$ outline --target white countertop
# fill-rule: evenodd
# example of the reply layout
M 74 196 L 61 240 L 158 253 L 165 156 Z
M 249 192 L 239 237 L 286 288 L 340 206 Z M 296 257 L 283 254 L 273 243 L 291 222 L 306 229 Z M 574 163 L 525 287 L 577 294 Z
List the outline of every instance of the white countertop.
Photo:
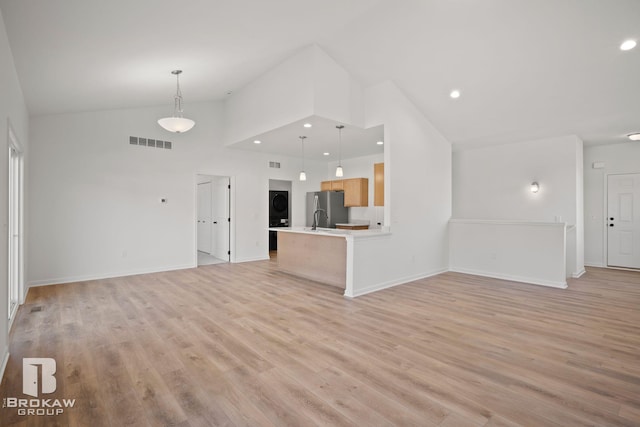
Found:
M 390 235 L 391 233 L 382 229 L 354 230 L 327 228 L 317 228 L 317 230 L 311 230 L 311 227 L 273 227 L 268 230 L 273 231 L 295 233 L 336 237 L 343 237 L 345 238 L 349 236 L 354 237 L 370 237 Z

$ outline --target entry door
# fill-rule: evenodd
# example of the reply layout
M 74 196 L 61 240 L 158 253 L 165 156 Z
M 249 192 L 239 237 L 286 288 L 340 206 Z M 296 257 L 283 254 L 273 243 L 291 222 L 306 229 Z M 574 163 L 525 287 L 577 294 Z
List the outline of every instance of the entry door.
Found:
M 640 269 L 640 174 L 608 175 L 608 213 L 607 222 L 608 258 L 607 265 L 612 266 Z
M 225 177 L 216 177 L 213 181 L 212 195 L 213 201 L 212 211 L 213 213 L 213 249 L 212 254 L 217 258 L 224 260 L 229 260 L 230 223 L 229 222 L 230 213 L 229 198 L 229 178 Z
M 210 254 L 212 253 L 212 182 L 207 182 L 198 184 L 198 206 L 197 229 L 197 243 L 198 251 L 204 252 Z

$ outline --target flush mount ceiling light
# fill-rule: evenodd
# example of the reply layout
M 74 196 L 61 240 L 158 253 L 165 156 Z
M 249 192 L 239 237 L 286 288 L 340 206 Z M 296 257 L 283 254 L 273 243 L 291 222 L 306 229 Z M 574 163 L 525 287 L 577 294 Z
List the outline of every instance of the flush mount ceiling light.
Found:
M 461 92 L 458 90 L 452 90 L 450 93 L 450 97 L 454 99 L 456 99 L 460 97 L 461 96 Z
M 299 137 L 301 141 L 302 161 L 302 169 L 299 175 L 299 180 L 302 181 L 306 181 L 306 174 L 304 170 L 304 139 L 308 138 L 305 136 L 299 136 Z
M 338 165 L 336 169 L 336 177 L 343 177 L 343 169 L 341 165 L 341 135 L 342 129 L 345 127 L 342 125 L 337 125 L 336 128 L 337 128 L 339 132 L 338 151 Z
M 630 140 L 635 141 L 640 141 L 640 133 L 634 133 L 627 135 Z
M 328 156 L 331 154 L 328 152 L 324 152 L 323 154 L 324 156 Z
M 620 50 L 624 51 L 628 51 L 636 47 L 637 43 L 635 40 L 632 40 L 631 39 L 624 41 L 620 46 Z
M 254 142 L 253 140 L 254 144 L 261 144 L 261 141 L 259 140 L 254 140 Z
M 532 182 L 530 186 L 530 190 L 532 193 L 536 193 L 539 192 L 540 187 L 538 182 L 534 182 L 536 181 Z
M 312 126 L 312 124 L 310 123 L 305 123 L 303 126 L 306 128 L 311 128 Z
M 182 108 L 183 101 L 179 83 L 179 76 L 182 72 L 182 70 L 175 70 L 170 73 L 176 76 L 177 88 L 176 94 L 174 97 L 174 113 L 172 117 L 166 117 L 158 120 L 158 124 L 163 128 L 168 131 L 176 133 L 181 133 L 189 131 L 196 124 L 193 120 L 183 117 L 183 106 Z
M 376 145 L 377 144 L 378 145 L 382 145 L 385 143 L 382 141 L 377 141 Z

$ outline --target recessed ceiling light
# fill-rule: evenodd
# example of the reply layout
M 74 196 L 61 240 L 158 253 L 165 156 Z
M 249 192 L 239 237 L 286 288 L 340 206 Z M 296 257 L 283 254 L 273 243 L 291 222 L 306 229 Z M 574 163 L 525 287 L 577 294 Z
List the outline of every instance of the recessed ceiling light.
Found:
M 323 155 L 326 156 L 330 155 L 330 153 L 328 152 L 324 152 Z
M 305 123 L 303 126 L 306 128 L 311 128 L 312 126 L 312 124 L 310 123 Z
M 633 141 L 640 141 L 640 133 L 633 133 L 628 135 L 628 138 Z
M 254 140 L 255 145 L 256 144 L 260 144 L 262 142 L 259 140 Z
M 632 49 L 636 47 L 637 43 L 635 40 L 632 40 L 630 39 L 625 41 L 620 45 L 620 49 L 624 51 L 627 51 Z
M 377 141 L 376 145 L 377 144 L 378 145 L 382 145 L 385 143 L 382 141 Z
M 450 96 L 451 98 L 456 99 L 460 97 L 461 95 L 460 91 L 458 90 L 453 90 L 452 92 L 451 90 Z

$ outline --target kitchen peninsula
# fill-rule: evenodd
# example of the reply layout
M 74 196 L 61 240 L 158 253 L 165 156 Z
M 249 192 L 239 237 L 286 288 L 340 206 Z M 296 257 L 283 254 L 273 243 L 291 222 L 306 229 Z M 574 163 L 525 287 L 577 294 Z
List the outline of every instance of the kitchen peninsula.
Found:
M 270 228 L 269 231 L 278 231 L 278 266 L 282 271 L 322 283 L 344 289 L 344 295 L 348 297 L 355 297 L 354 287 L 354 277 L 357 273 L 354 269 L 354 260 L 356 243 L 364 240 L 388 237 L 391 233 L 379 229 L 369 230 L 350 230 L 327 228 L 320 228 L 313 230 L 309 227 L 292 227 L 290 228 Z

